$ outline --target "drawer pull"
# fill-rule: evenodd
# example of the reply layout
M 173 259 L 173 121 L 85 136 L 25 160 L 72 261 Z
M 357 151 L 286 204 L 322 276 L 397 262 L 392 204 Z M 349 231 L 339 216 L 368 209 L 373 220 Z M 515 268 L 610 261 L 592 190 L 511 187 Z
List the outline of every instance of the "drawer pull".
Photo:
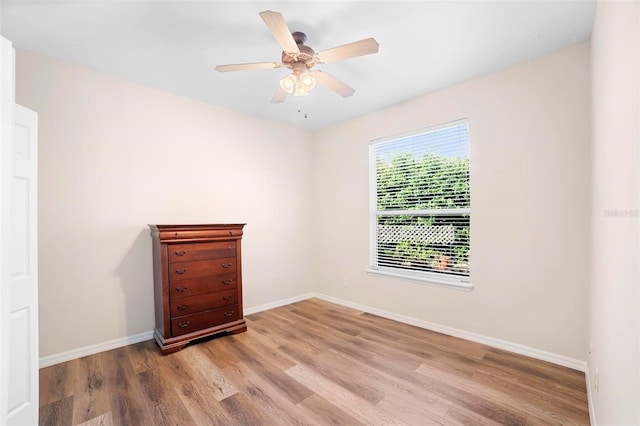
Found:
M 184 250 L 180 251 L 175 251 L 175 255 L 178 256 L 184 256 L 187 252 Z
M 229 295 L 225 296 L 223 296 L 223 300 L 226 301 L 228 301 L 233 299 L 233 296 Z
M 233 235 L 233 231 L 229 231 L 229 235 Z
M 178 324 L 180 328 L 185 328 L 189 326 L 190 325 L 190 321 L 185 322 L 187 323 L 180 323 Z
M 184 310 L 188 308 L 190 306 L 187 304 L 185 305 L 178 305 L 177 308 L 179 310 Z
M 186 286 L 182 287 L 180 287 L 176 288 L 177 291 L 181 293 L 186 291 L 188 287 Z
M 180 275 L 182 275 L 186 273 L 188 271 L 186 270 L 188 269 L 184 268 L 181 270 L 176 270 L 175 272 Z
M 225 285 L 226 286 L 231 284 L 232 282 L 233 284 L 233 279 L 225 279 L 227 280 L 222 280 L 223 285 Z
M 179 234 L 177 231 L 175 234 L 175 235 L 176 240 L 179 236 Z
M 222 266 L 222 268 L 227 269 L 231 267 L 232 265 L 232 263 L 223 263 Z
M 234 311 L 229 311 L 231 312 L 225 312 L 224 315 L 226 317 L 230 317 L 234 315 Z

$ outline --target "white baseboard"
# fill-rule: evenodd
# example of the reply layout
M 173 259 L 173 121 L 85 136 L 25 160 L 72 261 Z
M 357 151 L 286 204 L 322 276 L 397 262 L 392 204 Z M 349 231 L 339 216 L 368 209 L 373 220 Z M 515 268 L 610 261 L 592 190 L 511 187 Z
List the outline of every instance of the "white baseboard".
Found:
M 294 303 L 314 297 L 316 297 L 316 293 L 309 293 L 289 298 L 257 306 L 243 309 L 244 315 L 249 315 L 271 309 L 287 305 Z
M 365 312 L 407 324 L 430 330 L 479 343 L 496 348 L 505 350 L 563 366 L 584 372 L 586 371 L 587 365 L 585 361 L 556 354 L 523 345 L 494 338 L 455 328 L 434 323 L 390 312 L 326 295 L 316 293 L 314 296 L 320 299 Z
M 40 358 L 39 363 L 40 368 L 42 368 L 90 355 L 109 350 L 153 339 L 153 331 L 149 331 L 131 336 L 120 338 L 105 342 L 87 346 L 72 350 L 44 357 Z
M 337 298 L 319 293 L 309 293 L 245 309 L 244 316 L 283 306 L 315 297 L 333 303 L 393 320 L 426 329 L 461 338 L 549 362 L 587 373 L 587 363 L 584 361 L 544 351 L 523 345 L 494 338 L 406 316 Z M 152 339 L 153 331 L 147 332 L 80 348 L 41 358 L 40 359 L 40 368 L 128 345 Z M 589 407 L 593 407 L 589 399 Z
M 590 422 L 591 426 L 596 426 L 596 422 L 595 407 L 594 403 L 590 377 L 590 372 L 589 365 L 587 362 L 587 367 L 585 371 L 586 385 L 587 389 L 588 403 Z
M 40 358 L 38 367 L 42 368 L 105 351 L 153 339 L 153 330 L 147 332 L 92 345 L 87 346 L 44 357 Z M 314 297 L 313 293 L 306 294 L 261 305 L 244 309 L 244 315 L 248 315 L 259 312 L 283 306 Z

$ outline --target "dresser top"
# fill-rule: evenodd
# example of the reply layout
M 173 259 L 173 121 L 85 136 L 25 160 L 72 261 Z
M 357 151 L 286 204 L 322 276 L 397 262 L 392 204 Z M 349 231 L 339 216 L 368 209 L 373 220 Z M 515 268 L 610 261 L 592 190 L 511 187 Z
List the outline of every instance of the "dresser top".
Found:
M 239 229 L 243 228 L 247 224 L 192 224 L 170 225 L 152 225 L 148 225 L 150 228 L 164 231 L 177 230 L 185 230 L 218 229 L 239 228 Z

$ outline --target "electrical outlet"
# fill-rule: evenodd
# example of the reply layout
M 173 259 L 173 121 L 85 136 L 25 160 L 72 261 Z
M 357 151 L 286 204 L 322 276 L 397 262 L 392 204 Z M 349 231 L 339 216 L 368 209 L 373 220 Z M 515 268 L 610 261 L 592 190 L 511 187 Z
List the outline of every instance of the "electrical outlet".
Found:
M 344 277 L 343 282 L 343 287 L 349 287 L 349 279 L 346 277 Z

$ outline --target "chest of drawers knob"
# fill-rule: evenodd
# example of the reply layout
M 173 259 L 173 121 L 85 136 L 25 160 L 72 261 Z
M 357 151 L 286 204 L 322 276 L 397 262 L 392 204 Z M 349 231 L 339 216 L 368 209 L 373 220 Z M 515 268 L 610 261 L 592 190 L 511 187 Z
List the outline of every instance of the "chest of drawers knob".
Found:
M 229 296 L 231 295 L 227 296 L 224 296 L 223 299 L 224 301 L 228 301 L 233 299 L 233 296 Z
M 233 316 L 235 312 L 233 311 L 227 311 L 229 312 L 225 312 L 224 315 L 225 317 L 229 317 Z
M 179 327 L 181 328 L 185 328 L 189 326 L 190 325 L 190 321 L 185 322 L 187 323 L 179 323 Z
M 232 263 L 223 263 L 222 266 L 222 268 L 227 269 L 231 267 L 232 265 Z
M 180 251 L 176 251 L 174 252 L 176 256 L 182 256 L 186 255 L 187 252 L 184 250 Z
M 189 288 L 186 286 L 182 287 L 180 287 L 176 288 L 176 291 L 180 293 L 186 292 L 185 291 Z
M 187 271 L 187 269 L 186 268 L 182 268 L 184 269 L 176 270 L 175 272 L 180 275 L 184 275 Z
M 178 310 L 184 310 L 188 309 L 189 305 L 187 304 L 183 305 L 179 305 L 177 306 Z

